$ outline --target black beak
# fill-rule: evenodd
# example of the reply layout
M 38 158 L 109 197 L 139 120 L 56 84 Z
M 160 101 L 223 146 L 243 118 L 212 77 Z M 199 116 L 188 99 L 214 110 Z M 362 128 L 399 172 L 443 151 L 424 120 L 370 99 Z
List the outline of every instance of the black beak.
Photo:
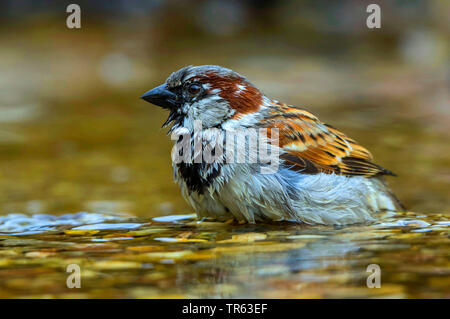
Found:
M 166 84 L 163 84 L 159 86 L 148 91 L 140 97 L 143 99 L 155 105 L 168 109 L 174 109 L 177 105 L 177 95 L 174 93 L 168 90 Z

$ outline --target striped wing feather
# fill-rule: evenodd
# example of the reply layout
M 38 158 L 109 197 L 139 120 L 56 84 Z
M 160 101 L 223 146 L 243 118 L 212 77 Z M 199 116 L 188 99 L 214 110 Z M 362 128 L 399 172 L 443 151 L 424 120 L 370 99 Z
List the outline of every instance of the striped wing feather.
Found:
M 373 158 L 369 151 L 341 132 L 329 125 L 323 123 L 316 117 L 307 111 L 297 107 L 284 105 L 279 103 L 272 110 L 269 115 L 265 120 L 265 127 L 279 128 L 280 145 L 286 153 L 282 155 L 282 159 L 295 170 L 310 174 L 322 173 L 332 173 L 349 176 L 362 176 L 369 177 L 381 175 L 394 175 L 393 173 L 374 163 Z

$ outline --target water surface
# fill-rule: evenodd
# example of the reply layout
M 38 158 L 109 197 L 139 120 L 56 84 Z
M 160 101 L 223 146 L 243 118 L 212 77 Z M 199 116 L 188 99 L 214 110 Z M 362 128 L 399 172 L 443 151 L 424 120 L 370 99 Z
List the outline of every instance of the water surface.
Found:
M 289 223 L 257 225 L 243 225 L 196 220 L 193 215 L 179 215 L 150 219 L 143 219 L 126 216 L 80 213 L 56 217 L 48 215 L 28 216 L 9 215 L 2 218 L 0 226 L 0 297 L 5 298 L 262 298 L 350 298 L 373 297 L 408 298 L 450 298 L 450 264 L 448 256 L 450 222 L 441 215 L 418 216 L 412 213 L 390 213 L 383 217 L 383 222 L 372 225 L 341 227 L 314 227 Z M 66 270 L 73 263 L 81 268 L 81 288 L 67 288 L 66 281 L 69 275 Z M 367 288 L 367 279 L 371 272 L 367 272 L 367 266 L 377 264 L 381 271 L 381 288 Z

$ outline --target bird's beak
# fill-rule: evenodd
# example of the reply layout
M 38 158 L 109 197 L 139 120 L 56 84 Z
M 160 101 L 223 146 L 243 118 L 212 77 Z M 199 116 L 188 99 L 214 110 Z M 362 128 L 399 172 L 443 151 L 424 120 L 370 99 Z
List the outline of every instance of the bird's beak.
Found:
M 177 98 L 176 94 L 168 90 L 166 84 L 163 84 L 150 90 L 141 96 L 142 99 L 155 105 L 168 109 L 174 109 L 177 105 Z

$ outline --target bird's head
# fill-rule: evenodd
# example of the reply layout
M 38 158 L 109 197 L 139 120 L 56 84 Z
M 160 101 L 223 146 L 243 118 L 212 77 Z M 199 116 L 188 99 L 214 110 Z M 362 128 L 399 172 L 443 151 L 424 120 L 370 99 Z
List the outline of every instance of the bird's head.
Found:
M 205 65 L 201 66 L 191 66 L 185 67 L 171 74 L 165 83 L 145 93 L 142 98 L 151 103 L 169 110 L 170 114 L 164 125 L 171 125 L 175 127 L 184 127 L 191 129 L 194 121 L 198 120 L 202 122 L 202 128 L 209 128 L 218 127 L 230 120 L 237 120 L 245 115 L 258 112 L 263 103 L 264 95 L 241 75 L 227 68 L 213 65 Z

